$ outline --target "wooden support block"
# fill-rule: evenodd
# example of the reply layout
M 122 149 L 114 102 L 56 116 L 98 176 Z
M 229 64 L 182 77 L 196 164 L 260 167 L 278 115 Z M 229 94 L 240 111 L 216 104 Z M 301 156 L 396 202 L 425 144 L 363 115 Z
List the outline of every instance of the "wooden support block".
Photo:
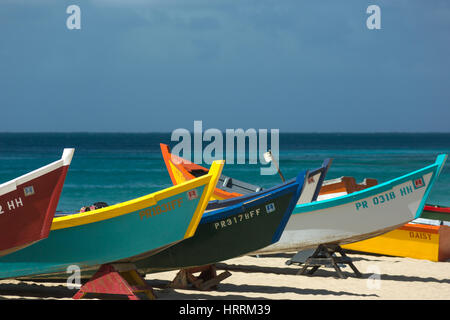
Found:
M 208 290 L 217 289 L 217 285 L 223 280 L 232 275 L 228 270 L 217 276 L 216 267 L 215 265 L 207 265 L 205 266 L 196 267 L 185 269 L 181 269 L 176 276 L 169 286 L 169 287 L 173 288 L 184 289 L 189 289 L 193 287 L 199 290 L 205 291 Z M 195 276 L 194 273 L 197 273 L 200 272 L 200 276 Z
M 206 282 L 200 284 L 200 290 L 205 290 L 203 291 L 210 290 L 216 290 L 219 283 L 230 276 L 231 276 L 231 273 L 228 271 L 224 271 L 224 272 L 220 274 L 220 275 L 210 279 L 211 280 L 205 281 Z
M 191 285 L 198 288 L 198 286 L 204 281 L 201 279 L 196 278 L 193 274 L 187 271 L 187 269 L 181 269 L 177 274 L 173 281 L 170 283 L 169 287 L 177 289 L 188 289 Z

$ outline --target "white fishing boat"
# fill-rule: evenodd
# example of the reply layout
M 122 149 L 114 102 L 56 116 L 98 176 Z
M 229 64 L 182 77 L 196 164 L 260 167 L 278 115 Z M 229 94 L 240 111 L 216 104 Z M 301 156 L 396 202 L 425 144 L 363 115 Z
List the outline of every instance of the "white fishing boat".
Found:
M 434 164 L 378 185 L 349 194 L 316 202 L 300 204 L 296 206 L 279 241 L 254 253 L 259 254 L 296 251 L 314 248 L 321 244 L 346 244 L 370 238 L 395 229 L 414 219 L 419 218 L 434 182 L 438 177 L 448 156 L 444 154 L 438 156 Z

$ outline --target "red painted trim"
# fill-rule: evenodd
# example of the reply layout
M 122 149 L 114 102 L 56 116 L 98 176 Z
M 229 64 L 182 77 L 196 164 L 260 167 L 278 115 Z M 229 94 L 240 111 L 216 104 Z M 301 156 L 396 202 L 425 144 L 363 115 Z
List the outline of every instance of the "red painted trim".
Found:
M 425 204 L 423 212 L 424 211 L 438 212 L 443 213 L 450 213 L 450 207 L 437 207 L 430 205 L 426 205 Z

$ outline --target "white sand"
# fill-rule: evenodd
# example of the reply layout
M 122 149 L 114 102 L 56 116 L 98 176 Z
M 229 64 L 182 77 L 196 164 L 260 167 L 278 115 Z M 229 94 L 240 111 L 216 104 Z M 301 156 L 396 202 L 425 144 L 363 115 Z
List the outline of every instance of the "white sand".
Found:
M 320 268 L 313 276 L 297 275 L 300 266 L 284 264 L 290 255 L 284 254 L 257 258 L 253 256 L 246 256 L 228 260 L 217 265 L 219 275 L 225 268 L 233 274 L 221 282 L 215 291 L 182 290 L 178 289 L 164 288 L 176 275 L 178 271 L 173 271 L 146 275 L 146 281 L 154 287 L 154 291 L 158 299 L 165 300 L 180 299 L 292 299 L 296 300 L 307 299 L 382 299 L 406 300 L 410 299 L 427 300 L 450 300 L 450 262 L 433 262 L 425 260 L 356 254 L 349 254 L 353 259 L 355 265 L 364 276 L 357 279 L 348 266 L 343 269 L 347 279 L 339 279 L 333 268 Z M 64 283 L 52 282 L 38 282 L 11 280 L 0 280 L 0 299 L 70 299 L 77 290 L 69 290 Z M 95 295 L 86 297 L 90 299 L 96 298 Z M 374 273 L 380 273 L 378 278 Z

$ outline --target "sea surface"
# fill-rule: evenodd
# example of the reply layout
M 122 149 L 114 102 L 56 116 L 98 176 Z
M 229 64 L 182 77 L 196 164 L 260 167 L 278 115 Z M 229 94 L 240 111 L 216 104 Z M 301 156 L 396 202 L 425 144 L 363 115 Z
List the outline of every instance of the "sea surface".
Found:
M 64 147 L 74 147 L 75 151 L 58 206 L 58 211 L 75 212 L 82 207 L 100 201 L 106 202 L 110 205 L 132 199 L 171 186 L 171 182 L 161 155 L 159 143 L 165 143 L 173 147 L 178 141 L 171 142 L 171 133 L 0 133 L 0 184 L 60 158 Z M 286 178 L 291 178 L 297 175 L 301 170 L 318 168 L 325 158 L 334 158 L 326 179 L 331 179 L 343 176 L 354 176 L 358 182 L 366 178 L 376 178 L 380 183 L 418 169 L 433 163 L 440 152 L 450 154 L 450 133 L 436 134 L 375 133 L 371 134 L 315 133 L 305 134 L 279 134 L 279 163 L 281 171 Z M 234 178 L 267 187 L 280 183 L 279 175 L 260 175 L 260 168 L 268 165 L 254 164 L 230 164 L 225 166 L 223 173 Z M 450 161 L 448 161 L 430 194 L 427 203 L 450 206 Z M 209 145 L 205 141 L 202 146 Z

